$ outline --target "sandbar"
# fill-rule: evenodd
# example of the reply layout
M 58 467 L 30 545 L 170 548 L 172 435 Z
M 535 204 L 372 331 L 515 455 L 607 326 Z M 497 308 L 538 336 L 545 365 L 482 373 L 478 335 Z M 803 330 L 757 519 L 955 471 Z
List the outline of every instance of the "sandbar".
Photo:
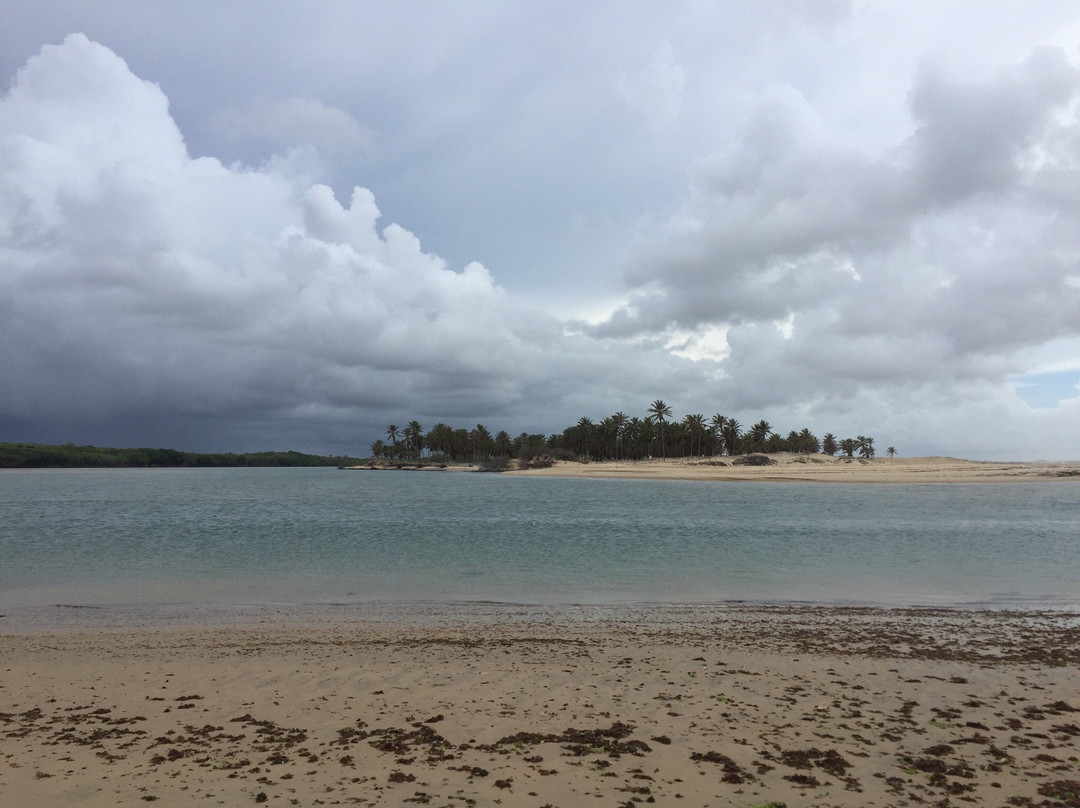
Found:
M 778 453 L 768 455 L 769 465 L 747 465 L 739 458 L 722 457 L 704 458 L 655 459 L 636 461 L 571 462 L 558 460 L 551 467 L 505 471 L 511 475 L 552 477 L 652 479 L 714 481 L 745 481 L 928 484 L 1063 481 L 1080 481 L 1080 462 L 1014 462 L 974 461 L 944 457 L 876 457 L 872 459 Z

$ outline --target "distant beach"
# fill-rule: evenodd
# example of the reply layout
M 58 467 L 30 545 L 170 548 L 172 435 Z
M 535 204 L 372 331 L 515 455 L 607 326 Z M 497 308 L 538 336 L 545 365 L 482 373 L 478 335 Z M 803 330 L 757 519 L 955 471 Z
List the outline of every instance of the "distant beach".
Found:
M 613 461 L 582 463 L 560 461 L 547 468 L 513 470 L 504 473 L 528 476 L 700 480 L 866 483 L 960 483 L 1080 480 L 1080 462 L 984 462 L 945 457 L 888 458 L 880 457 L 870 459 L 784 453 L 764 455 L 768 462 L 761 465 L 750 465 L 742 458 L 721 457 L 692 459 L 656 459 L 640 461 Z
M 506 475 L 540 477 L 683 480 L 694 481 L 743 481 L 930 484 L 1080 480 L 1080 461 L 1034 462 L 976 461 L 947 457 L 876 457 L 872 459 L 782 452 L 758 455 L 634 460 L 580 461 L 554 460 L 540 466 L 531 466 L 512 461 L 498 471 Z M 493 471 L 478 465 L 391 461 L 370 461 L 364 464 L 345 467 L 351 470 Z

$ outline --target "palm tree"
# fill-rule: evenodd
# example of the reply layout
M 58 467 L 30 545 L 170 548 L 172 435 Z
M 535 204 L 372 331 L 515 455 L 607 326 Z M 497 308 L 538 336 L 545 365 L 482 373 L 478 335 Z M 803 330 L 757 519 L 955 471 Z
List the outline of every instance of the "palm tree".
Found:
M 825 434 L 822 443 L 822 452 L 827 455 L 834 456 L 838 450 L 837 440 L 834 434 L 830 432 Z
M 425 443 L 430 452 L 443 454 L 447 460 L 451 459 L 451 446 L 453 438 L 453 429 L 444 423 L 440 422 L 433 427 L 427 434 Z
M 799 452 L 809 454 L 815 454 L 820 450 L 820 445 L 816 436 L 806 427 L 801 430 L 798 434 L 797 443 Z
M 386 452 L 386 448 L 384 442 L 380 439 L 374 442 L 371 446 L 372 458 L 380 458 L 384 456 Z
M 729 457 L 735 455 L 738 451 L 740 438 L 742 437 L 741 424 L 734 418 L 728 418 L 722 428 L 724 448 Z
M 599 424 L 602 439 L 600 449 L 598 452 L 598 460 L 604 460 L 614 455 L 616 446 L 617 436 L 617 430 L 614 420 L 612 416 L 606 416 Z
M 720 448 L 722 453 L 722 431 L 727 419 L 721 413 L 716 413 L 710 418 L 709 423 L 715 442 L 714 448 Z
M 701 413 L 685 415 L 684 424 L 689 434 L 689 454 L 694 455 L 694 448 L 695 436 L 697 439 L 699 453 L 701 449 L 701 438 L 704 432 L 705 426 L 705 416 Z
M 399 428 L 394 424 L 390 424 L 387 428 L 386 432 L 392 442 L 394 455 L 397 455 L 397 440 L 399 435 L 401 434 Z
M 873 437 L 861 436 L 861 435 L 856 438 L 859 453 L 861 457 L 868 459 L 872 459 L 874 456 Z
M 470 440 L 471 440 L 469 431 L 463 428 L 459 428 L 452 431 L 451 436 L 451 455 L 457 458 L 468 458 L 471 446 Z
M 643 426 L 649 423 L 635 416 L 629 419 L 624 428 L 624 432 L 625 440 L 629 443 L 631 452 L 633 459 L 641 459 L 644 455 L 642 445 L 645 441 Z
M 886 449 L 887 454 L 890 458 L 895 457 L 896 453 L 897 453 L 895 447 L 890 446 Z
M 766 441 L 772 432 L 772 426 L 765 420 L 763 419 L 752 426 L 749 435 L 752 446 L 756 451 L 760 451 L 764 450 Z
M 491 456 L 493 451 L 493 440 L 490 433 L 486 427 L 481 424 L 477 424 L 476 428 L 468 434 L 468 439 L 472 447 L 474 460 Z
M 419 460 L 423 446 L 423 429 L 419 421 L 413 420 L 408 425 L 405 430 L 405 435 L 407 447 L 412 449 L 415 459 Z
M 615 437 L 615 451 L 616 459 L 620 459 L 620 453 L 619 451 L 628 419 L 627 415 L 620 411 L 611 416 L 611 421 L 613 426 Z
M 845 438 L 840 441 L 840 450 L 847 458 L 852 458 L 859 444 L 855 439 L 849 438 Z
M 590 458 L 589 445 L 589 434 L 593 426 L 592 420 L 586 417 L 582 417 L 578 422 L 576 428 L 579 436 L 583 437 L 584 453 L 587 458 Z
M 663 401 L 658 399 L 654 401 L 648 410 L 650 417 L 660 424 L 660 429 L 662 456 L 666 458 L 666 451 L 664 439 L 664 426 L 666 418 L 670 417 L 672 413 L 671 407 Z
M 667 425 L 666 436 L 666 445 L 671 447 L 673 457 L 684 456 L 689 453 L 688 443 L 687 439 L 688 435 L 688 431 L 683 423 L 674 419 Z

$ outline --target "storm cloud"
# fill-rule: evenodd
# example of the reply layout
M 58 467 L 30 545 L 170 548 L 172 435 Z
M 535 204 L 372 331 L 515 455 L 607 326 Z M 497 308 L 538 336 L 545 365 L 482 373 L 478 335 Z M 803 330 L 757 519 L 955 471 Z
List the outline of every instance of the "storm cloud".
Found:
M 568 337 L 554 318 L 515 302 L 478 262 L 454 272 L 440 257 L 425 253 L 415 235 L 393 223 L 381 228 L 374 195 L 358 186 L 343 205 L 326 185 L 309 184 L 286 156 L 258 169 L 224 166 L 214 158 L 190 158 L 161 89 L 134 76 L 119 56 L 79 34 L 31 59 L 0 106 L 0 132 L 3 138 L 3 318 L 0 345 L 5 415 L 31 423 L 44 417 L 61 423 L 182 418 L 215 432 L 215 419 L 349 423 L 365 412 L 436 412 L 446 418 L 509 417 L 568 397 L 561 379 L 567 374 L 585 400 L 611 379 L 613 354 L 589 339 Z

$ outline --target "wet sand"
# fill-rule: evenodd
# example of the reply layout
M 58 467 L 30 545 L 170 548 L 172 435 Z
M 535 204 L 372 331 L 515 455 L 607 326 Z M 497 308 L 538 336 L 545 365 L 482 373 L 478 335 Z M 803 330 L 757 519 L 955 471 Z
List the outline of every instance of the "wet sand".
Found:
M 770 465 L 744 465 L 740 458 L 718 457 L 708 458 L 579 463 L 560 461 L 548 468 L 509 471 L 504 473 L 527 476 L 657 479 L 713 481 L 756 481 L 933 484 L 956 483 L 1019 482 L 1080 480 L 1080 462 L 1038 463 L 1004 462 L 982 462 L 943 457 L 901 458 L 878 457 L 870 459 L 778 453 L 769 455 Z
M 1080 798 L 1080 614 L 732 606 L 611 612 L 600 618 L 432 619 L 405 623 L 328 621 L 303 623 L 266 616 L 235 625 L 0 635 L 0 804 L 16 806 L 215 805 L 544 805 L 883 806 L 925 805 L 1078 806 Z

